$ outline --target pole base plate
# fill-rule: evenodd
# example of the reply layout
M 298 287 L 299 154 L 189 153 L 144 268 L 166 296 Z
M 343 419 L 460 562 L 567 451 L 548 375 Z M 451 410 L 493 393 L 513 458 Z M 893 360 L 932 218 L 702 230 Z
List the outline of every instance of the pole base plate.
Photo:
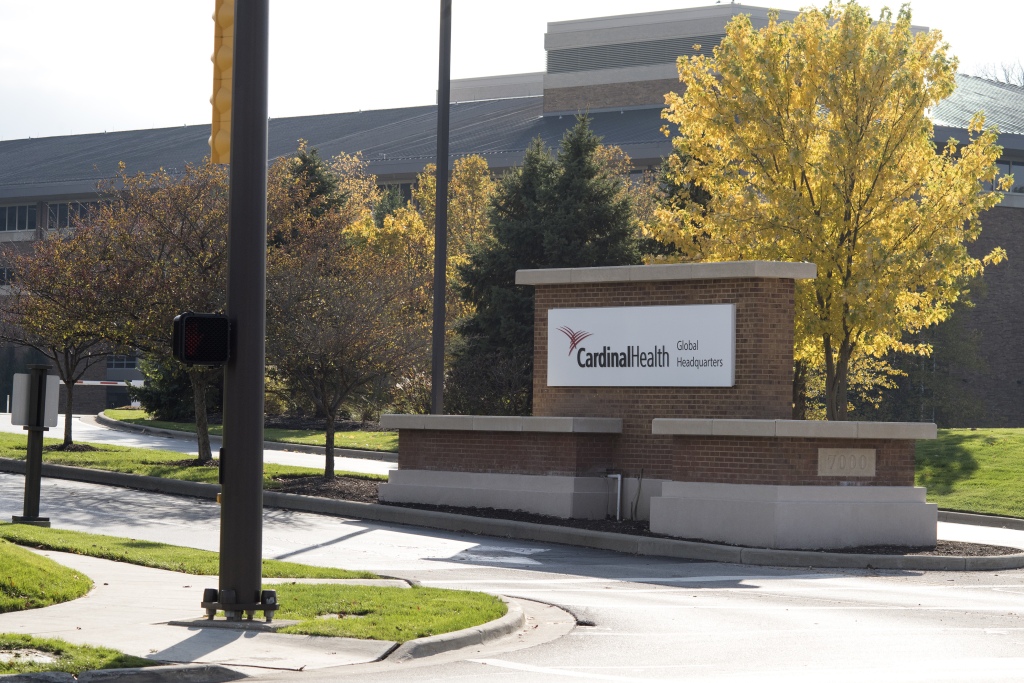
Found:
M 51 526 L 49 518 L 38 517 L 34 517 L 12 516 L 12 523 L 17 524 L 23 524 L 48 528 Z

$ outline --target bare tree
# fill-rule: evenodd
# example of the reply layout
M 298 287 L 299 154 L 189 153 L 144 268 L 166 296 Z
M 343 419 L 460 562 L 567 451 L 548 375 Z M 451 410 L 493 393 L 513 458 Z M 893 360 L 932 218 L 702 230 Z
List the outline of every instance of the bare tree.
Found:
M 977 70 L 975 75 L 981 78 L 1007 84 L 1024 87 L 1024 64 L 1019 60 L 1016 62 L 1005 62 L 998 64 L 991 63 L 980 66 Z

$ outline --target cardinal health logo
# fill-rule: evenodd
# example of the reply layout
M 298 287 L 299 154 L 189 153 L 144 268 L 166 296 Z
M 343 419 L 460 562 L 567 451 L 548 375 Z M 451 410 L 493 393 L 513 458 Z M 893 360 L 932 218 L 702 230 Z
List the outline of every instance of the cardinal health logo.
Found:
M 575 331 L 566 326 L 557 328 L 559 331 L 566 335 L 569 341 L 569 351 L 567 355 L 571 355 L 572 353 L 583 340 L 593 335 L 592 333 L 584 331 Z

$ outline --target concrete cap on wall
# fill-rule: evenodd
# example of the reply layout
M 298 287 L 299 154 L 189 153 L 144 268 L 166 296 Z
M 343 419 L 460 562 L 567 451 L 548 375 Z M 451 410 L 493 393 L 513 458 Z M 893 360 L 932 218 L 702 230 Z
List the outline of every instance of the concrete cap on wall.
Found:
M 618 418 L 570 417 L 481 416 L 463 415 L 427 415 L 385 414 L 380 417 L 380 425 L 388 429 L 464 431 L 537 432 L 560 433 L 600 433 L 617 434 L 622 432 L 622 420 Z
M 652 434 L 659 435 L 716 436 L 750 436 L 782 438 L 880 439 L 937 439 L 937 426 L 932 423 L 844 421 L 711 419 L 680 419 L 654 418 L 652 422 Z
M 581 284 L 613 282 L 631 282 L 760 278 L 791 279 L 815 279 L 817 268 L 815 264 L 803 262 L 738 261 L 724 262 L 689 263 L 607 267 L 522 270 L 516 272 L 516 285 L 546 285 Z

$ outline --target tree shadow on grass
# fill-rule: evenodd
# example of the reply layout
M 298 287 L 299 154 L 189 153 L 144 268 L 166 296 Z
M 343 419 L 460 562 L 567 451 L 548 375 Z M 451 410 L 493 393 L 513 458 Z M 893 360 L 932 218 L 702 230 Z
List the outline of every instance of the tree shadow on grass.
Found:
M 915 458 L 916 481 L 917 485 L 926 487 L 931 493 L 943 495 L 951 493 L 958 482 L 968 479 L 977 471 L 979 465 L 965 443 L 974 439 L 974 436 L 965 434 L 947 434 L 937 440 L 917 443 Z

